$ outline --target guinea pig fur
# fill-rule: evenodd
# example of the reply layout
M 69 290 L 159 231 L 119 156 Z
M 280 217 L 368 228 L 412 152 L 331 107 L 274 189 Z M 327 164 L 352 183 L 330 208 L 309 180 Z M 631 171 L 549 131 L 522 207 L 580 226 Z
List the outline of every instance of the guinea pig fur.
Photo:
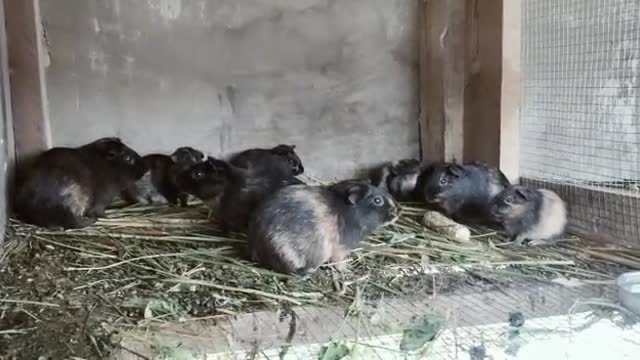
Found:
M 372 184 L 382 188 L 389 192 L 397 201 L 409 201 L 415 198 L 414 193 L 418 177 L 422 170 L 422 164 L 419 160 L 413 159 L 405 159 L 390 163 L 379 168 L 374 171 L 370 178 Z
M 393 222 L 398 216 L 398 205 L 391 195 L 384 190 L 364 182 L 351 180 L 337 183 L 330 186 L 316 186 L 296 185 L 283 188 L 271 195 L 258 206 L 251 217 L 247 236 L 250 256 L 253 260 L 261 265 L 282 273 L 297 273 L 302 274 L 314 271 L 320 266 L 328 261 L 339 263 L 335 266 L 341 271 L 347 267 L 341 262 L 348 256 L 348 252 L 359 245 L 362 241 L 377 229 Z
M 565 202 L 554 192 L 544 189 L 530 189 L 523 186 L 515 185 L 504 190 L 493 199 L 491 209 L 492 216 L 501 223 L 508 235 L 512 238 L 513 244 L 520 245 L 526 240 L 530 240 L 529 245 L 540 245 L 552 242 L 564 233 L 567 222 L 567 212 Z
M 505 175 L 500 171 L 483 163 L 474 161 L 463 164 L 447 163 L 437 163 L 429 166 L 419 175 L 416 187 L 416 194 L 427 203 L 430 207 L 440 211 L 452 219 L 463 222 L 471 222 L 492 223 L 496 220 L 490 216 L 489 207 L 491 200 L 499 193 L 510 185 Z
M 24 175 L 16 186 L 16 194 L 14 200 L 14 208 L 19 218 L 26 222 L 43 227 L 56 228 L 78 228 L 90 225 L 104 215 L 105 210 L 115 197 L 131 187 L 146 171 L 141 157 L 118 138 L 112 137 L 100 139 L 88 144 L 75 148 L 56 147 L 46 151 L 38 156 L 24 173 Z
M 291 175 L 281 162 L 276 162 L 271 166 L 265 166 L 260 169 L 245 169 L 236 167 L 222 160 L 211 159 L 206 164 L 194 166 L 184 175 L 181 181 L 185 190 L 204 201 L 213 211 L 217 212 L 222 221 L 224 231 L 244 231 L 251 213 L 259 202 L 269 194 L 282 187 L 302 183 Z
M 274 160 L 279 161 L 287 165 L 290 170 L 290 175 L 295 176 L 300 175 L 305 171 L 301 160 L 295 151 L 295 145 L 289 145 L 281 144 L 269 149 L 256 148 L 243 151 L 233 156 L 229 161 L 231 165 L 242 168 L 247 169 L 251 168 L 257 170 L 261 170 L 265 162 L 272 164 Z
M 136 202 L 144 204 L 164 204 L 169 203 L 173 205 L 187 206 L 188 195 L 179 189 L 176 178 L 178 173 L 187 169 L 191 166 L 206 160 L 205 155 L 201 152 L 190 147 L 180 147 L 169 156 L 161 154 L 152 154 L 144 156 L 143 160 L 148 170 L 143 177 L 136 182 L 135 189 L 127 193 L 129 202 Z

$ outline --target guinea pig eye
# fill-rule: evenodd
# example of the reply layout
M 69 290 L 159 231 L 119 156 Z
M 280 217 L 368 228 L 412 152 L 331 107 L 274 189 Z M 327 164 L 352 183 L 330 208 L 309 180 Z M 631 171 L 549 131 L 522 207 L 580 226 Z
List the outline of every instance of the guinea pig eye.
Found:
M 194 171 L 193 177 L 196 179 L 202 179 L 200 178 L 204 177 L 204 173 L 201 171 L 196 171 L 195 173 Z
M 291 159 L 288 159 L 288 163 L 291 165 L 295 165 L 295 160 Z
M 383 199 L 381 197 L 377 196 L 373 199 L 373 203 L 377 206 L 381 206 L 383 203 Z
M 442 178 L 441 180 L 440 178 L 440 184 L 443 185 L 447 184 L 447 180 L 446 178 Z
M 129 155 L 124 155 L 123 159 L 125 163 L 131 164 L 133 162 L 133 158 Z
M 513 198 L 510 196 L 505 199 L 505 203 L 510 204 L 513 202 Z

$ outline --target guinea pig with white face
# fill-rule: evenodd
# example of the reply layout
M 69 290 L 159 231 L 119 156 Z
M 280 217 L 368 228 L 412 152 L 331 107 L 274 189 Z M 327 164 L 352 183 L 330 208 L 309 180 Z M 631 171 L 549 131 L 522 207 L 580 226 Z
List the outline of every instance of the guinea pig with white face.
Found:
M 279 272 L 304 274 L 315 270 L 323 264 L 329 261 L 337 263 L 336 268 L 342 271 L 347 266 L 342 261 L 346 259 L 350 251 L 355 248 L 372 233 L 381 227 L 391 223 L 397 219 L 399 212 L 398 205 L 393 197 L 387 192 L 366 182 L 353 180 L 347 180 L 328 186 L 293 185 L 279 190 L 264 200 L 256 209 L 250 219 L 247 237 L 249 249 L 252 259 L 261 265 Z
M 420 174 L 416 187 L 416 194 L 432 208 L 441 212 L 452 219 L 465 223 L 494 223 L 489 210 L 490 203 L 495 196 L 511 184 L 504 174 L 498 169 L 476 161 L 462 164 L 448 163 L 437 163 L 429 166 Z
M 551 243 L 564 233 L 567 223 L 567 212 L 565 203 L 555 192 L 544 189 L 531 189 L 523 186 L 515 185 L 504 190 L 493 199 L 491 207 L 492 216 L 500 223 L 511 238 L 513 244 L 520 245 L 527 239 L 532 246 Z

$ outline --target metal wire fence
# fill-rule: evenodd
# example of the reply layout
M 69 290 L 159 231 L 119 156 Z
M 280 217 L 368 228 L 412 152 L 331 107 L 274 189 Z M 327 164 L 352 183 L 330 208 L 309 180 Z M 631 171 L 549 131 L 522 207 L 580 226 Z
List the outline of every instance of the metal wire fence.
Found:
M 560 1 L 526 0 L 522 2 L 522 64 L 521 175 L 525 182 L 554 189 L 568 202 L 571 214 L 570 227 L 577 232 L 638 245 L 639 224 L 637 218 L 640 165 L 640 3 L 634 0 L 564 0 Z

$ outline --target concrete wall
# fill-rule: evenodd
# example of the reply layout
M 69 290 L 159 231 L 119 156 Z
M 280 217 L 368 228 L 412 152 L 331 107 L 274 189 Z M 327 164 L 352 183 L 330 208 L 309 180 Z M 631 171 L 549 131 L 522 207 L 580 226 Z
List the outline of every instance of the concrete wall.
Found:
M 40 0 L 50 59 L 46 74 L 52 145 L 77 145 L 105 135 L 120 135 L 140 152 L 169 151 L 182 144 L 198 147 L 215 156 L 247 148 L 295 142 L 310 174 L 323 177 L 350 176 L 356 168 L 386 160 L 418 155 L 417 102 L 416 0 L 89 0 Z

